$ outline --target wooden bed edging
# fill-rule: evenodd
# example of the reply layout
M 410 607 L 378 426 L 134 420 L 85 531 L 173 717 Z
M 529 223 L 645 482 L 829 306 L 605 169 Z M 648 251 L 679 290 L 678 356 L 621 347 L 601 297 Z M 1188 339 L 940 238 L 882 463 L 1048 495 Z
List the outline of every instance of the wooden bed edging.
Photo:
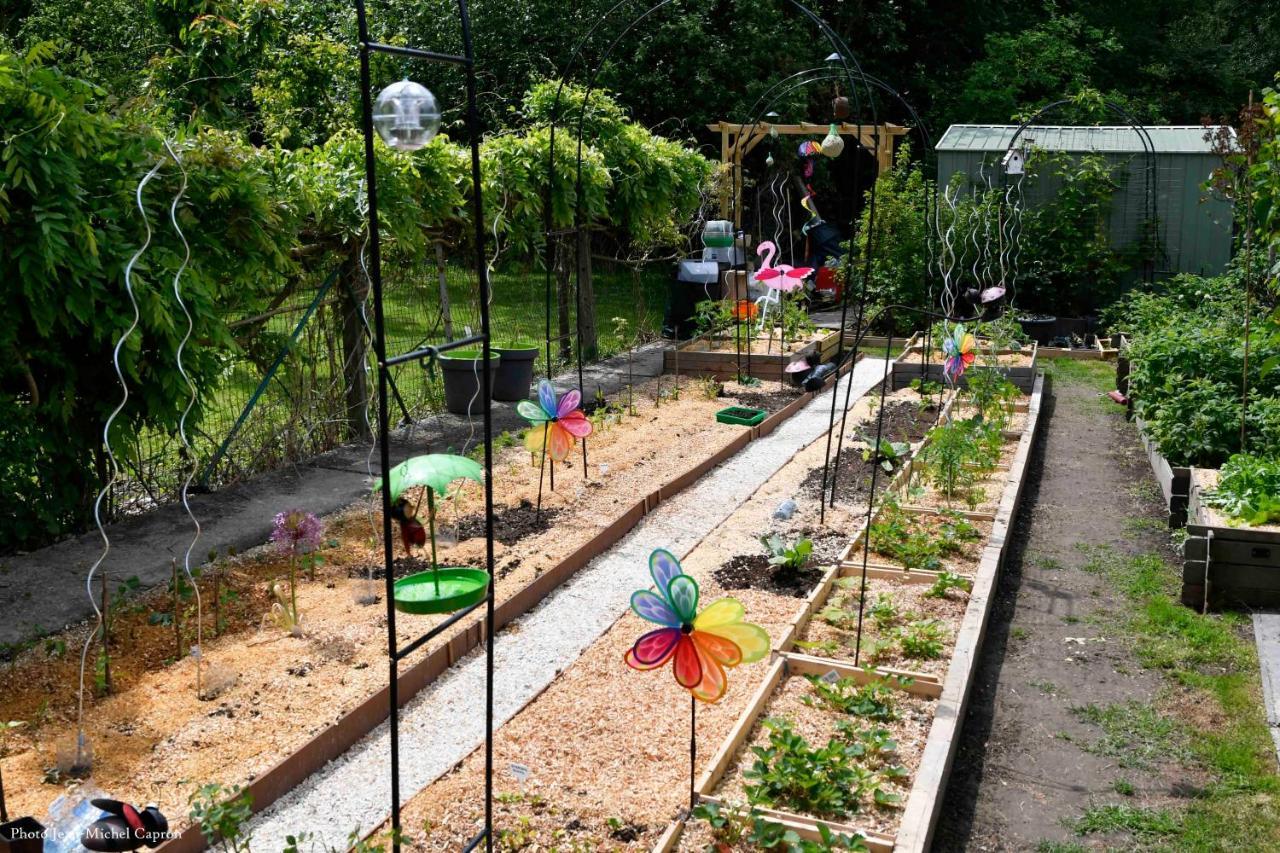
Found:
M 1218 470 L 1192 468 L 1185 542 L 1183 548 L 1184 558 L 1181 597 L 1182 603 L 1199 611 L 1227 607 L 1274 607 L 1280 604 L 1280 525 L 1274 524 L 1258 526 L 1233 525 L 1224 514 L 1206 505 L 1203 500 L 1204 493 L 1217 486 Z
M 1139 436 L 1156 479 L 1160 487 L 1168 513 L 1168 527 L 1179 528 L 1186 525 L 1190 486 L 1190 468 L 1181 466 L 1173 466 L 1160 452 L 1154 441 L 1149 438 L 1145 422 L 1139 417 L 1134 418 L 1139 431 Z
M 742 450 L 755 439 L 769 434 L 836 382 L 831 376 L 819 391 L 804 393 L 756 426 L 742 431 L 721 449 L 636 502 L 575 551 L 495 607 L 495 625 L 498 630 L 533 609 L 555 589 L 629 533 L 645 515 Z M 246 785 L 255 815 L 266 809 L 314 773 L 343 754 L 389 717 L 389 686 L 384 686 Z M 460 659 L 485 642 L 483 616 L 477 616 L 458 632 L 398 675 L 401 708 Z M 207 846 L 198 826 L 192 824 L 157 848 L 167 853 L 201 853 Z M 852 362 L 839 371 L 841 378 L 852 371 Z
M 895 848 L 896 853 L 924 853 L 930 846 L 946 786 L 948 774 L 958 746 L 958 732 L 963 720 L 994 596 L 995 583 L 1003 563 L 1008 535 L 1026 480 L 1027 468 L 1039 425 L 1039 413 L 1043 392 L 1044 376 L 1038 374 L 1033 389 L 1027 427 L 1019 444 L 998 510 L 992 533 L 980 562 L 939 701 L 926 743 L 901 820 Z

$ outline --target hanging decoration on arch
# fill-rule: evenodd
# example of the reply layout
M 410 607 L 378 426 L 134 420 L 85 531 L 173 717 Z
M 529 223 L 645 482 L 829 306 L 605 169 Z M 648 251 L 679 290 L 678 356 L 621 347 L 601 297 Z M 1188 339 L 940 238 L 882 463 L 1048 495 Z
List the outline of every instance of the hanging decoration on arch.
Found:
M 822 146 L 817 142 L 813 140 L 805 140 L 799 144 L 797 151 L 797 156 L 804 161 L 803 173 L 806 180 L 812 178 L 814 171 L 814 162 L 816 158 L 822 155 Z

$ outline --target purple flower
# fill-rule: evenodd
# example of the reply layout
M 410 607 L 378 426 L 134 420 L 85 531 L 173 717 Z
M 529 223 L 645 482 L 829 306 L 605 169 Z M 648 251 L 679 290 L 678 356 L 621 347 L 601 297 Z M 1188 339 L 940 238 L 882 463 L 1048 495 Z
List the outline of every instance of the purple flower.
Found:
M 312 513 L 297 508 L 275 514 L 273 530 L 270 539 L 282 553 L 293 555 L 315 548 L 319 545 L 324 534 L 324 523 Z

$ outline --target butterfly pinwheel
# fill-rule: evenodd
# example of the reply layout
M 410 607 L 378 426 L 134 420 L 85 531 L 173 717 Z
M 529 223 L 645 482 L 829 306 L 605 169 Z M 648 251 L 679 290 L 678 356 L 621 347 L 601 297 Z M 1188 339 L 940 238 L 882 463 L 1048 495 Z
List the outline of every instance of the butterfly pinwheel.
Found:
M 544 449 L 553 461 L 563 461 L 573 448 L 575 438 L 584 438 L 592 433 L 592 423 L 579 408 L 581 393 L 575 389 L 568 391 L 557 401 L 554 389 L 550 382 L 544 379 L 538 384 L 538 403 L 526 399 L 517 404 L 517 411 L 533 425 L 525 438 L 525 446 L 532 454 L 540 454 Z
M 946 357 L 943 369 L 944 377 L 953 384 L 975 360 L 975 343 L 973 335 L 966 332 L 963 324 L 957 324 L 952 335 L 943 341 L 943 350 Z
M 636 591 L 631 598 L 632 609 L 641 617 L 662 626 L 641 636 L 624 656 L 626 663 L 636 670 L 653 670 L 672 660 L 676 681 L 697 699 L 707 703 L 715 703 L 724 696 L 728 685 L 725 668 L 762 660 L 770 650 L 769 635 L 759 626 L 742 621 L 745 613 L 742 603 L 732 598 L 719 599 L 698 615 L 699 588 L 695 580 L 684 573 L 677 558 L 666 550 L 658 549 L 651 554 L 649 565 L 656 588 Z

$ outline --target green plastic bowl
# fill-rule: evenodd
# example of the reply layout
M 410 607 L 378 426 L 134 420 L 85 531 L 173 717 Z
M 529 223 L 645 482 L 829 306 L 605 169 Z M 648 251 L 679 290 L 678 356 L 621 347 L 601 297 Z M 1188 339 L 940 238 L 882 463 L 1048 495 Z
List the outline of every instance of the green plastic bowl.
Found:
M 394 585 L 394 606 L 399 611 L 417 615 L 447 613 L 463 609 L 483 600 L 489 589 L 490 575 L 483 570 L 463 567 L 442 567 L 434 572 L 429 570 L 411 575 L 396 581 Z M 437 595 L 437 575 L 439 583 L 439 590 Z

